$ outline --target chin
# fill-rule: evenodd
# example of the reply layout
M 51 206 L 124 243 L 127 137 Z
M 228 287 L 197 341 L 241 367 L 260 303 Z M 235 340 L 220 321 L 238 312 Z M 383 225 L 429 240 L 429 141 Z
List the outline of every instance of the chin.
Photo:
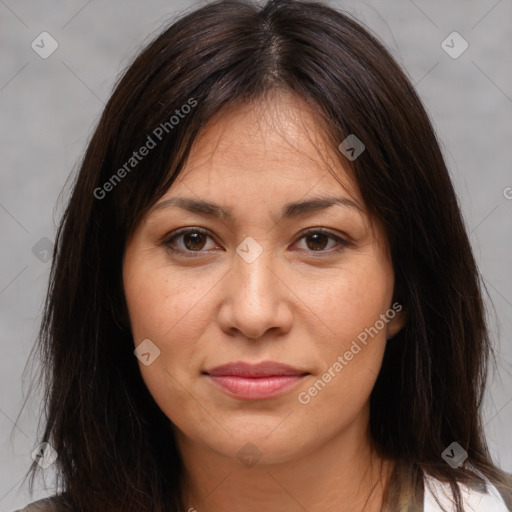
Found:
M 236 419 L 232 417 L 228 420 L 225 415 L 221 421 L 213 426 L 202 419 L 199 430 L 197 422 L 192 426 L 188 425 L 174 426 L 175 434 L 184 440 L 188 438 L 194 444 L 208 448 L 222 457 L 233 459 L 242 466 L 251 467 L 255 465 L 278 464 L 287 462 L 299 456 L 308 443 L 298 437 L 300 433 L 291 431 L 282 425 L 278 426 L 282 418 L 278 420 L 272 417 L 262 417 L 259 421 L 255 418 L 249 421 L 248 417 Z M 240 414 L 247 415 L 247 411 Z

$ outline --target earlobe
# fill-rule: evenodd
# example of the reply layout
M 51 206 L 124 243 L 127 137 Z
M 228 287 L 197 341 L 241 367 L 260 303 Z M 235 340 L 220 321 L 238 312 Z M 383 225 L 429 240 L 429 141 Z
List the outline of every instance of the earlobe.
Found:
M 407 319 L 407 311 L 404 309 L 400 309 L 402 310 L 396 312 L 394 317 L 390 319 L 387 328 L 387 332 L 386 339 L 389 340 L 393 338 L 397 334 L 401 331 L 405 324 Z

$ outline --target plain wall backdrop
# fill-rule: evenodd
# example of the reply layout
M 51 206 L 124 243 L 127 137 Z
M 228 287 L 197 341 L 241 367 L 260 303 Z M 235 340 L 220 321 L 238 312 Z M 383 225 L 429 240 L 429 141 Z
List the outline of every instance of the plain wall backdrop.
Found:
M 68 196 L 67 179 L 73 174 L 119 74 L 125 68 L 139 48 L 174 17 L 208 2 L 148 0 L 110 1 L 88 0 L 58 1 L 0 0 L 0 34 L 1 174 L 0 204 L 1 246 L 0 302 L 1 306 L 0 407 L 0 511 L 14 510 L 31 500 L 22 481 L 35 447 L 39 402 L 36 394 L 19 415 L 30 383 L 21 376 L 37 334 L 49 272 L 52 243 Z M 512 472 L 512 264 L 512 0 L 457 0 L 449 2 L 418 0 L 351 2 L 331 0 L 328 4 L 350 12 L 378 35 L 405 69 L 430 114 L 439 137 L 461 204 L 475 254 L 487 287 L 491 335 L 497 351 L 497 368 L 491 375 L 484 405 L 484 425 L 492 453 L 500 467 Z M 53 494 L 39 483 L 34 498 Z

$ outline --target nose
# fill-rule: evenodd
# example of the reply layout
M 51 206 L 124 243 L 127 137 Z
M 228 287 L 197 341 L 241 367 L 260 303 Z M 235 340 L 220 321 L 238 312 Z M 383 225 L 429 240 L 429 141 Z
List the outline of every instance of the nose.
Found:
M 260 339 L 269 331 L 274 331 L 273 336 L 286 334 L 291 328 L 293 317 L 292 306 L 291 302 L 293 295 L 286 283 L 283 266 L 278 265 L 267 248 L 254 261 L 249 262 L 235 253 L 232 269 L 223 281 L 222 300 L 217 319 L 219 327 L 230 336 L 237 336 L 252 340 Z

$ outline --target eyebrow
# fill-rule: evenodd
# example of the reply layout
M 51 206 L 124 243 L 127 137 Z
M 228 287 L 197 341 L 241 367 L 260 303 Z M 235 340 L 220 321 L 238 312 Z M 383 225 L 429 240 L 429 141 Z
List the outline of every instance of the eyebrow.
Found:
M 336 205 L 353 208 L 361 212 L 361 208 L 353 201 L 346 197 L 318 197 L 312 199 L 300 202 L 293 202 L 285 204 L 282 209 L 281 220 L 285 220 L 312 213 L 329 208 Z M 151 210 L 151 212 L 174 206 L 184 209 L 188 211 L 231 221 L 235 218 L 231 208 L 225 208 L 213 203 L 197 199 L 182 197 L 173 197 L 156 204 Z

